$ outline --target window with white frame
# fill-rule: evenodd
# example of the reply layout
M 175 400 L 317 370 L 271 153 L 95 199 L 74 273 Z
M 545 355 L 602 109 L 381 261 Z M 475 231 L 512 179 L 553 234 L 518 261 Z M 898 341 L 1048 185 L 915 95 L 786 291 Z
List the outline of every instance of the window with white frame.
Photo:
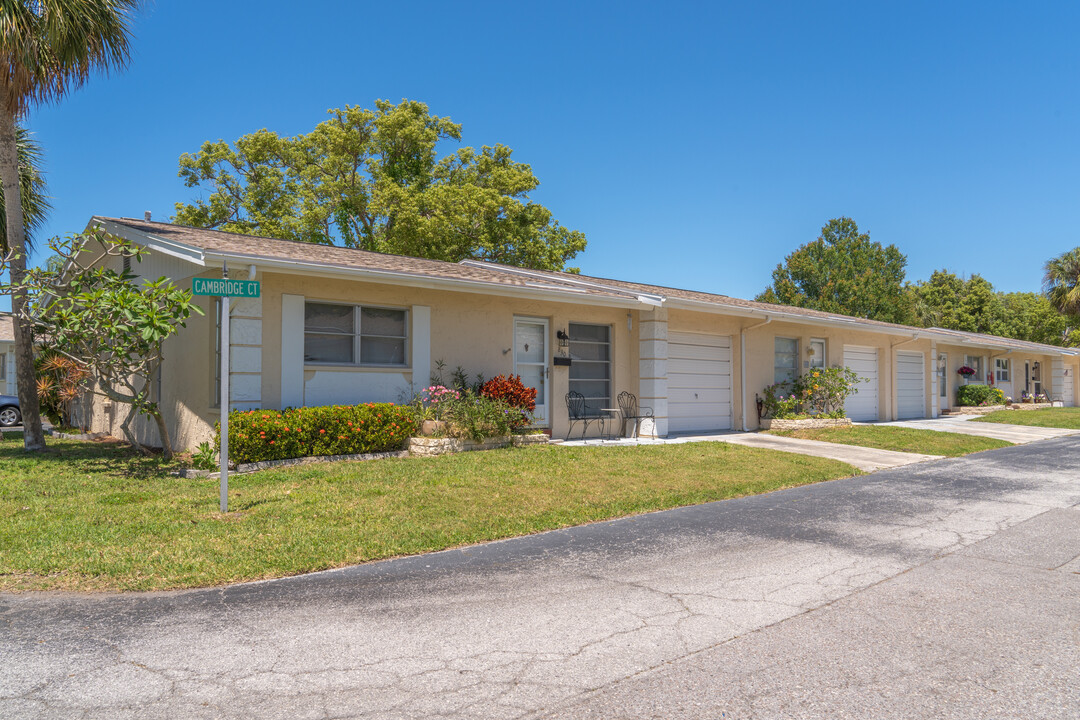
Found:
M 826 368 L 826 340 L 819 338 L 811 338 L 808 353 L 809 354 L 808 365 L 811 368 Z
M 799 340 L 790 338 L 776 337 L 774 343 L 774 383 L 789 383 L 794 381 L 798 374 L 798 354 Z
M 0 382 L 6 381 L 7 377 L 7 353 L 0 353 Z M 4 388 L 0 388 L 1 391 Z
M 1007 382 L 1011 382 L 1011 371 L 1009 359 L 1001 358 L 997 358 L 995 361 L 995 381 L 998 383 Z
M 965 365 L 975 370 L 975 373 L 969 379 L 976 382 L 982 382 L 984 378 L 983 356 L 979 356 L 965 355 Z
M 569 373 L 569 389 L 580 393 L 584 396 L 587 412 L 594 413 L 612 406 L 611 377 L 611 327 L 607 325 L 598 325 L 570 323 L 568 328 L 569 334 L 569 349 L 572 360 Z
M 306 302 L 305 306 L 304 357 L 306 363 L 321 363 L 325 364 L 406 367 L 408 312 L 398 309 L 313 302 Z

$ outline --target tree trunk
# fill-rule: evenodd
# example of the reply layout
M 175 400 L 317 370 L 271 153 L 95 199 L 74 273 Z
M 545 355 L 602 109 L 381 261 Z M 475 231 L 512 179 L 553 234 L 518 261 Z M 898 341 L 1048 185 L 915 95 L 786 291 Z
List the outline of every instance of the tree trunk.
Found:
M 15 255 L 10 264 L 11 283 L 15 286 L 21 285 L 25 278 L 27 263 L 25 232 L 21 199 L 14 113 L 4 105 L 0 105 L 0 178 L 3 187 L 8 245 Z M 11 298 L 14 322 L 16 374 L 19 401 L 24 429 L 24 448 L 33 451 L 45 450 L 45 441 L 41 421 L 34 366 L 33 338 L 30 324 L 25 317 L 27 299 L 24 291 L 16 289 Z
M 159 410 L 149 411 L 149 413 L 155 421 L 157 425 L 162 446 L 163 458 L 167 460 L 173 459 L 174 455 L 174 451 L 171 443 L 171 439 L 166 422 Z

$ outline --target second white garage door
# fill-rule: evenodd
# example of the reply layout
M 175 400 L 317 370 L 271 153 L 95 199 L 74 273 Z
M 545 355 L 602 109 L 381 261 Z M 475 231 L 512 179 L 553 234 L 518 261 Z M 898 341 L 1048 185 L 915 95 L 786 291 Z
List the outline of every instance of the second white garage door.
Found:
M 669 432 L 689 432 L 731 429 L 732 425 L 731 340 L 730 336 L 670 331 L 668 339 L 668 398 Z
M 875 421 L 879 420 L 878 409 L 878 352 L 876 348 L 844 345 L 844 365 L 854 371 L 859 378 L 857 386 L 858 392 L 846 399 L 845 408 L 847 416 L 856 421 Z
M 926 418 L 926 391 L 924 355 L 919 352 L 897 351 L 897 366 L 896 370 L 897 384 L 897 417 L 901 419 Z

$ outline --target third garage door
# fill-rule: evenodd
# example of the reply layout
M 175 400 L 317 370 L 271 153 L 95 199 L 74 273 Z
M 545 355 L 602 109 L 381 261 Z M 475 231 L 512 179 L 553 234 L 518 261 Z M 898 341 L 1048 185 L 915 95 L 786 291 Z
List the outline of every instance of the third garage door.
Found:
M 878 409 L 878 352 L 877 348 L 844 345 L 844 365 L 854 371 L 859 378 L 857 386 L 858 392 L 846 399 L 845 408 L 847 416 L 857 421 L 875 421 L 879 420 Z
M 897 351 L 897 365 L 896 369 L 897 385 L 897 419 L 926 418 L 926 391 L 924 355 L 919 352 Z
M 732 425 L 731 340 L 730 336 L 683 332 L 670 332 L 668 339 L 668 401 L 669 431 L 674 432 L 688 432 L 730 429 Z

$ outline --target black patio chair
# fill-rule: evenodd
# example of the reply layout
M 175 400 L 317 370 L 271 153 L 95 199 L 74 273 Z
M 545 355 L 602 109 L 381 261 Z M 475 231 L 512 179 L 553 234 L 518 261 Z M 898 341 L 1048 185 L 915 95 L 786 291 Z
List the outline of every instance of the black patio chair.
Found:
M 584 396 L 580 393 L 575 391 L 569 391 L 565 397 L 569 420 L 569 426 L 566 439 L 570 437 L 574 423 L 579 422 L 583 423 L 582 440 L 586 435 L 589 424 L 595 422 L 599 423 L 601 436 L 603 438 L 605 415 L 591 413 L 586 405 Z
M 634 429 L 632 437 L 639 438 L 639 433 L 641 420 L 654 418 L 653 409 L 646 407 L 639 407 L 638 400 L 635 394 L 625 391 L 618 395 L 618 403 L 620 410 L 622 426 L 619 430 L 625 432 L 625 424 L 627 420 L 634 420 Z

